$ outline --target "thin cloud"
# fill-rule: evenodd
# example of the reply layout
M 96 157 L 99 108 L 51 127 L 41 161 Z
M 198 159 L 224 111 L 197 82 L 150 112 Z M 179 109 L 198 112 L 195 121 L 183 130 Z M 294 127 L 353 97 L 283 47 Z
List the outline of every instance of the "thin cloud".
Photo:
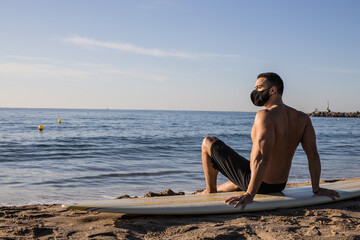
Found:
M 107 75 L 121 75 L 137 79 L 146 80 L 156 82 L 165 82 L 170 80 L 170 78 L 166 76 L 155 74 L 138 72 L 128 71 L 121 70 L 108 68 L 98 69 L 99 73 L 100 72 Z
M 323 67 L 321 68 L 315 68 L 315 70 L 323 72 L 332 73 L 350 74 L 356 74 L 360 73 L 360 71 L 358 70 L 351 69 L 345 68 L 333 68 Z
M 42 57 L 37 57 L 27 56 L 11 55 L 5 55 L 5 57 L 6 57 L 14 59 L 26 60 L 35 61 L 53 61 L 54 59 Z
M 82 46 L 89 47 L 89 46 L 98 47 L 108 48 L 126 52 L 134 53 L 143 55 L 147 55 L 157 57 L 172 57 L 192 59 L 207 57 L 217 57 L 230 58 L 234 58 L 241 57 L 238 55 L 225 54 L 207 53 L 191 53 L 183 51 L 177 50 L 164 50 L 156 48 L 146 48 L 127 43 L 111 42 L 100 41 L 88 38 L 78 36 L 69 37 L 64 39 L 64 41 L 68 42 Z
M 97 79 L 112 81 L 116 82 L 120 80 L 133 79 L 156 82 L 163 82 L 171 80 L 169 77 L 163 75 L 150 73 L 145 73 L 141 71 L 129 71 L 120 69 L 102 64 L 74 64 L 70 66 L 62 65 L 30 63 L 7 62 L 5 63 L 0 63 L 0 79 L 18 79 L 22 80 L 26 79 L 37 80 L 42 80 L 57 79 L 63 81 L 77 81 L 99 80 Z
M 80 79 L 85 79 L 90 78 L 91 72 L 72 68 L 71 67 L 67 67 L 49 64 L 27 63 L 9 62 L 4 63 L 0 63 L 0 78 L 5 79 L 18 79 L 23 80 L 25 79 L 38 80 L 59 79 L 64 80 L 69 79 L 73 80 Z

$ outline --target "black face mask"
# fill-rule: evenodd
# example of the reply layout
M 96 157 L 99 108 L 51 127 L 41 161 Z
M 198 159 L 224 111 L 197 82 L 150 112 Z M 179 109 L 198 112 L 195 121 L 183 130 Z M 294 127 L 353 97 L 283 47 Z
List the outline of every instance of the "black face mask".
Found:
M 264 106 L 265 104 L 269 99 L 270 97 L 269 92 L 268 90 L 271 88 L 266 89 L 261 91 L 259 91 L 253 90 L 251 93 L 250 98 L 251 96 L 251 101 L 252 101 L 254 105 L 259 106 Z M 266 93 L 265 92 L 265 91 L 268 91 Z

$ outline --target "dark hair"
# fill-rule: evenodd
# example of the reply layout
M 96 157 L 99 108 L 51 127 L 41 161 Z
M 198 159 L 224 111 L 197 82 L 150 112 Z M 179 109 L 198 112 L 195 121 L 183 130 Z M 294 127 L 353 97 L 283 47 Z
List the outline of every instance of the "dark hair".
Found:
M 276 86 L 279 94 L 282 96 L 283 92 L 284 86 L 283 82 L 281 78 L 278 74 L 270 72 L 265 72 L 267 73 L 262 73 L 257 76 L 257 80 L 259 78 L 266 78 L 266 79 L 270 84 L 271 88 L 273 86 Z

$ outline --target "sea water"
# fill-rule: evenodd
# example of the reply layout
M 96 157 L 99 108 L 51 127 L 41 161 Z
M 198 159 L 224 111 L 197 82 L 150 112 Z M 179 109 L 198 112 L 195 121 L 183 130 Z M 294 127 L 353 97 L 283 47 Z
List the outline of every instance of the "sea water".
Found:
M 206 187 L 201 162 L 201 143 L 205 136 L 217 136 L 243 156 L 249 159 L 251 147 L 250 131 L 256 113 L 248 112 L 159 111 L 123 110 L 33 109 L 0 109 L 0 205 L 21 205 L 39 203 L 59 203 L 83 200 L 111 199 L 124 194 L 141 196 L 150 191 L 160 191 L 171 188 L 175 191 L 190 193 Z M 340 118 L 312 118 L 317 137 L 318 149 L 322 162 L 322 179 L 360 177 L 360 119 Z M 301 182 L 310 181 L 306 156 L 300 145 L 293 159 L 289 182 Z M 219 183 L 226 181 L 224 177 L 219 175 Z M 44 131 L 37 130 L 40 124 L 44 126 Z M 57 122 L 62 118 L 62 123 Z

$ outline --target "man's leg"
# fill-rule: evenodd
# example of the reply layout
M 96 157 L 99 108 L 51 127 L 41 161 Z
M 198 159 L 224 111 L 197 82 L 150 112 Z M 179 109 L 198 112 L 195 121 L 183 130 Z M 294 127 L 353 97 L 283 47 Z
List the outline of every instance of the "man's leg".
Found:
M 216 193 L 217 191 L 217 176 L 219 171 L 212 166 L 211 159 L 211 148 L 212 144 L 219 138 L 213 137 L 207 137 L 203 140 L 202 147 L 202 162 L 206 183 L 206 188 L 207 189 L 200 193 Z
M 216 146 L 213 153 L 211 152 L 214 142 L 220 139 L 214 137 L 207 137 L 203 140 L 202 147 L 202 161 L 206 183 L 206 190 L 200 193 L 228 192 L 242 190 L 240 189 L 246 190 L 247 186 L 247 176 L 250 171 L 249 161 L 238 154 L 232 149 L 221 142 L 222 145 Z M 216 166 L 220 168 L 222 173 L 229 179 L 232 180 L 220 185 L 216 185 L 217 177 L 219 170 L 214 168 L 213 165 L 212 160 L 216 160 Z M 212 159 L 212 154 L 215 154 L 215 159 Z M 221 152 L 219 152 L 219 146 L 221 146 Z
M 217 185 L 217 192 L 230 192 L 237 191 L 241 190 L 238 186 L 231 181 L 228 181 L 220 185 Z

